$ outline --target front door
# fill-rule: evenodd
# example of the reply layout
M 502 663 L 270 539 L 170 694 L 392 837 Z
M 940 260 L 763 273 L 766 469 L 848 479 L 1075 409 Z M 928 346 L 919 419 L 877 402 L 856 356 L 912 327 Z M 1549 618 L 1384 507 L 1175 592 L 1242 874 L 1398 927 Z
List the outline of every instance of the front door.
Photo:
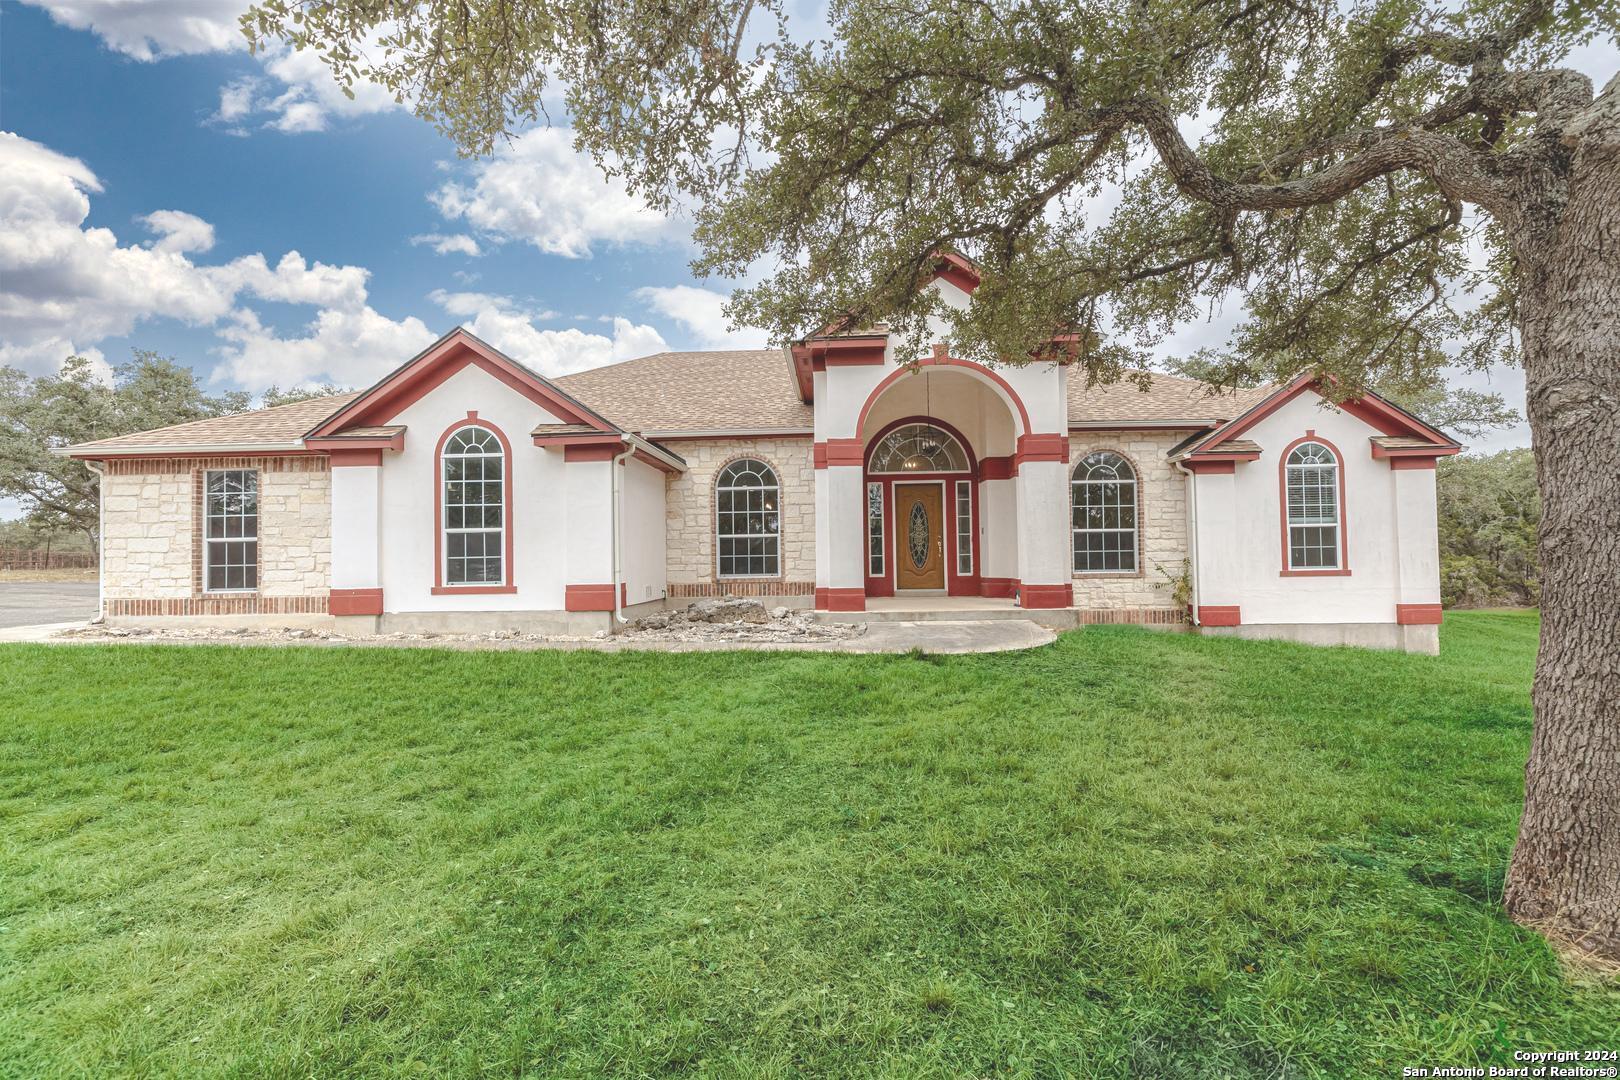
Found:
M 894 488 L 896 551 L 896 588 L 901 589 L 945 589 L 943 538 L 943 488 L 938 483 L 916 484 L 895 483 Z

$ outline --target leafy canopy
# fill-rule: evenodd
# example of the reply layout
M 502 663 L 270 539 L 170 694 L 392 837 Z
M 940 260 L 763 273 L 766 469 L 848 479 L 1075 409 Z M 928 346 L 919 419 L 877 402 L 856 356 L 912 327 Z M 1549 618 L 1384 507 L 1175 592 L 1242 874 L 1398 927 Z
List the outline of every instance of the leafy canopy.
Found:
M 830 325 L 884 322 L 920 347 L 929 315 L 947 318 L 955 351 L 985 359 L 1027 357 L 1058 331 L 1077 332 L 1087 372 L 1105 380 L 1143 363 L 1173 328 L 1222 305 L 1242 304 L 1247 314 L 1224 350 L 1196 358 L 1202 375 L 1220 382 L 1286 377 L 1306 368 L 1335 376 L 1347 394 L 1370 383 L 1419 384 L 1450 360 L 1479 365 L 1514 358 L 1514 264 L 1546 205 L 1544 179 L 1569 163 L 1560 137 L 1594 99 L 1590 79 L 1555 66 L 1571 47 L 1617 29 L 1617 7 L 1595 0 L 1466 0 L 1444 7 L 1398 0 L 833 0 L 826 41 L 797 36 L 782 0 L 490 0 L 266 0 L 243 17 L 250 40 L 280 37 L 319 51 L 346 85 L 365 77 L 384 83 L 473 154 L 542 117 L 552 76 L 561 82 L 580 146 L 656 205 L 693 208 L 699 272 L 738 276 L 762 262 L 775 273 L 733 297 L 730 315 L 787 341 Z M 978 260 L 985 278 L 967 310 L 953 311 L 917 283 L 946 248 Z

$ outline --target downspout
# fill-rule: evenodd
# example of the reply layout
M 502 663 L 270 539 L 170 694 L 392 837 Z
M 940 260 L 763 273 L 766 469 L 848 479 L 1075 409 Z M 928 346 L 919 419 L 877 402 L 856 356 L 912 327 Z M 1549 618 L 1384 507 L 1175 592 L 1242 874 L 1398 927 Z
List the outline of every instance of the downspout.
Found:
M 85 459 L 82 463 L 97 475 L 98 503 L 97 553 L 98 565 L 98 611 L 93 623 L 103 623 L 105 618 L 105 549 L 104 504 L 106 471 L 102 462 Z
M 619 507 L 620 496 L 619 473 L 624 464 L 636 451 L 631 439 L 627 437 L 624 451 L 610 461 L 610 503 L 613 617 L 615 625 L 626 625 L 628 621 L 623 614 L 621 600 L 621 525 Z
M 1199 615 L 1199 584 L 1201 577 L 1198 558 L 1198 519 L 1196 474 L 1185 468 L 1181 461 L 1177 461 L 1172 464 L 1186 479 L 1188 491 L 1188 507 L 1189 515 L 1188 542 L 1191 577 L 1191 590 L 1189 618 L 1193 626 L 1200 626 Z

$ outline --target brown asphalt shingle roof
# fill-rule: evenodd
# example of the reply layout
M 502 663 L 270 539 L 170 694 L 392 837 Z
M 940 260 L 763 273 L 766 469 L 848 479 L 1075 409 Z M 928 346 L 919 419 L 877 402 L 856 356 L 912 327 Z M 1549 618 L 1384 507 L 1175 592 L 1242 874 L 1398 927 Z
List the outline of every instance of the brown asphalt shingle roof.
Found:
M 786 355 L 779 350 L 731 350 L 723 351 L 666 352 L 557 378 L 556 384 L 627 431 L 666 433 L 745 429 L 781 429 L 810 430 L 813 426 L 813 409 L 800 401 Z
M 207 419 L 80 444 L 72 448 L 76 452 L 85 450 L 136 453 L 152 448 L 183 448 L 240 445 L 297 445 L 306 432 L 358 395 L 350 393 L 314 398 L 279 406 Z
M 757 430 L 810 430 L 813 425 L 813 408 L 800 401 L 787 359 L 781 350 L 730 350 L 722 351 L 666 352 L 557 378 L 554 384 L 626 431 L 662 434 Z M 1237 416 L 1269 393 L 1270 388 L 1211 394 L 1202 382 L 1157 374 L 1145 393 L 1129 381 L 1086 388 L 1083 377 L 1070 376 L 1068 412 L 1070 425 L 1145 422 L 1185 422 L 1194 427 L 1210 426 Z M 340 394 L 82 444 L 74 452 L 138 453 L 151 448 L 278 445 L 296 445 L 303 435 L 358 395 Z

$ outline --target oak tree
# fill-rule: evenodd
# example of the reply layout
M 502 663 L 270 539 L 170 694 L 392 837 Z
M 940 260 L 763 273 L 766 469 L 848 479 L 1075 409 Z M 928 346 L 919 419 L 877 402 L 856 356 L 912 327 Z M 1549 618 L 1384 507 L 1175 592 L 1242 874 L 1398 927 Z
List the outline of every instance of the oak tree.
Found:
M 1342 397 L 1373 384 L 1432 381 L 1443 364 L 1523 363 L 1541 494 L 1542 642 L 1533 694 L 1536 717 L 1522 822 L 1505 893 L 1511 915 L 1598 952 L 1620 957 L 1620 164 L 1620 78 L 1601 88 L 1560 62 L 1574 48 L 1615 33 L 1620 6 L 1600 0 L 834 0 L 822 28 L 800 33 L 782 0 L 264 0 L 242 22 L 252 42 L 276 38 L 319 51 L 343 82 L 378 80 L 473 154 L 545 117 L 554 86 L 582 149 L 656 206 L 690 208 L 701 272 L 734 277 L 763 264 L 770 276 L 734 295 L 730 315 L 787 341 L 828 325 L 883 322 L 920 349 L 929 315 L 947 320 L 953 353 L 985 359 L 1026 359 L 1060 327 L 1078 334 L 1080 377 L 1115 380 L 1142 368 L 1171 329 L 1221 303 L 1243 314 L 1224 347 L 1195 358 L 1209 378 L 1228 383 L 1315 371 Z M 976 259 L 984 279 L 964 311 L 915 286 L 945 248 Z

